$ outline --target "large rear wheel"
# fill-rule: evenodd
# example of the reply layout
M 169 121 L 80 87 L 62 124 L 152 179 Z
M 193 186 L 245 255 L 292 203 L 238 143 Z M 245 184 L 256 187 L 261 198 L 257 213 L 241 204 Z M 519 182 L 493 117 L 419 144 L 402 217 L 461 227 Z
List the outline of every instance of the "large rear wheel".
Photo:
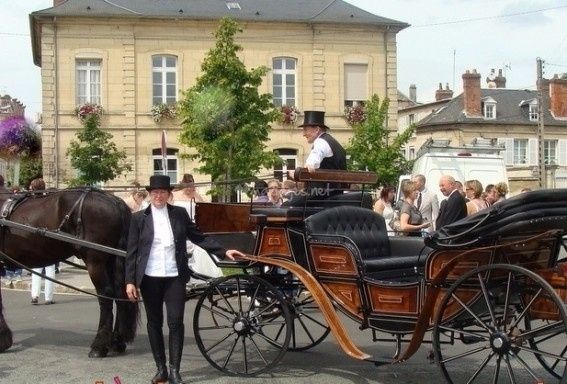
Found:
M 441 301 L 435 316 L 433 332 L 433 347 L 436 361 L 448 383 L 567 383 L 567 368 L 565 353 L 567 342 L 567 312 L 564 304 L 550 285 L 538 275 L 522 267 L 505 264 L 494 264 L 480 267 L 465 274 L 452 285 Z M 443 346 L 440 338 L 444 335 L 461 339 L 462 345 Z M 553 318 L 541 319 L 540 311 L 542 304 L 548 312 L 554 314 Z
M 290 339 L 291 317 L 287 303 L 281 292 L 271 284 L 258 277 L 250 275 L 233 275 L 215 280 L 197 301 L 193 322 L 194 332 L 198 348 L 212 366 L 227 374 L 250 376 L 267 371 L 280 361 L 287 349 Z

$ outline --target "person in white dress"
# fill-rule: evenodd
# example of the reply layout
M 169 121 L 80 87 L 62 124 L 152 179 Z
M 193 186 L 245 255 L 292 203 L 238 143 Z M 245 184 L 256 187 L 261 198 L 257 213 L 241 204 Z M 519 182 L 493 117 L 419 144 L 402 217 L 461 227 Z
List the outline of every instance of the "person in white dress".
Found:
M 389 236 L 394 236 L 395 232 L 393 228 L 390 227 L 389 223 L 393 218 L 395 213 L 392 205 L 395 195 L 395 188 L 392 186 L 385 186 L 381 189 L 379 198 L 374 205 L 373 210 L 383 216 L 385 220 Z
M 179 206 L 186 209 L 192 221 L 194 221 L 195 203 L 204 201 L 202 197 L 196 190 L 192 174 L 184 174 L 182 181 L 179 185 L 180 189 L 173 191 L 173 205 Z M 223 276 L 223 272 L 214 262 L 206 251 L 187 240 L 187 253 L 193 256 L 189 258 L 189 267 L 195 272 L 210 277 L 218 277 Z M 202 282 L 202 280 L 191 277 L 190 284 L 196 284 Z

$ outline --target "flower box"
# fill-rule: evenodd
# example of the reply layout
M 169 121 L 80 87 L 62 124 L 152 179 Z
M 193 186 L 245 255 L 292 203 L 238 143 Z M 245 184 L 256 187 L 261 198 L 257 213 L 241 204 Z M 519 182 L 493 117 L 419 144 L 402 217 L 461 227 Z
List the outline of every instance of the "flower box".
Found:
M 345 109 L 345 117 L 350 125 L 360 124 L 364 122 L 367 118 L 365 106 L 358 104 L 353 106 L 347 106 Z
M 282 124 L 287 125 L 291 125 L 295 123 L 300 112 L 299 111 L 295 106 L 291 106 L 283 105 L 280 109 L 281 114 L 280 121 Z
M 160 103 L 158 104 L 154 104 L 151 109 L 151 113 L 153 120 L 157 123 L 161 122 L 162 119 L 176 119 L 176 104 L 170 104 Z
M 102 106 L 98 104 L 94 103 L 85 103 L 76 107 L 74 111 L 75 115 L 82 121 L 83 121 L 93 114 L 99 117 L 103 115 L 104 111 Z

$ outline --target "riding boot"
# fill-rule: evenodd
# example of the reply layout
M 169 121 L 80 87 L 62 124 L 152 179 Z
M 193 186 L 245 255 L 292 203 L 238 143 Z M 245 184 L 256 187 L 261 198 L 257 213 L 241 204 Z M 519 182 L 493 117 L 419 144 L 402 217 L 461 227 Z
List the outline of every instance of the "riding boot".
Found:
M 157 371 L 152 380 L 152 384 L 162 383 L 168 381 L 168 373 L 166 365 L 165 349 L 163 337 L 163 333 L 161 329 L 153 329 L 148 324 L 147 330 L 153 357 L 157 367 Z
M 182 355 L 184 338 L 184 327 L 185 326 L 181 325 L 175 329 L 170 328 L 169 341 L 169 358 L 170 362 L 169 381 L 170 384 L 186 384 L 183 380 L 180 375 L 180 364 Z

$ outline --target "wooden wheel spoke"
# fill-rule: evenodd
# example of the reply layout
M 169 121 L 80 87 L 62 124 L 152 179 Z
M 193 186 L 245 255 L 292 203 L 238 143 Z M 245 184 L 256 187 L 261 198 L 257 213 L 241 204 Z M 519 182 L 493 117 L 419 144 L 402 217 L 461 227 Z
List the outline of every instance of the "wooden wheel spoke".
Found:
M 481 327 L 485 329 L 486 331 L 491 332 L 491 329 L 487 326 L 483 320 L 479 318 L 477 314 L 473 312 L 473 310 L 462 301 L 458 296 L 453 293 L 452 296 L 462 307 L 464 309 L 474 318 L 475 318 Z
M 493 304 L 491 303 L 488 291 L 484 282 L 481 273 L 477 274 L 477 275 L 483 296 L 485 303 L 491 319 L 493 325 L 496 330 L 497 328 L 497 323 L 494 311 Z

